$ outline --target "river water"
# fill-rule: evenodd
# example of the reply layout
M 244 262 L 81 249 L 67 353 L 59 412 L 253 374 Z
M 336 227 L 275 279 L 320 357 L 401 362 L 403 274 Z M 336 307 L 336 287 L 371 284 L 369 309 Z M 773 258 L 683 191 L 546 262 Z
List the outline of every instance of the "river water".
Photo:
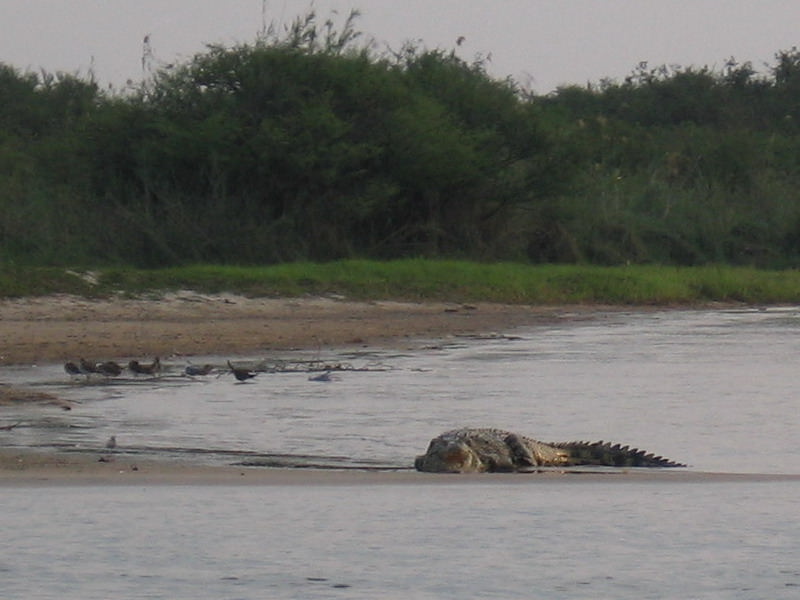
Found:
M 800 482 L 760 480 L 679 482 L 667 475 L 654 481 L 582 481 L 579 475 L 539 484 L 531 474 L 523 485 L 486 479 L 473 483 L 295 486 L 48 486 L 0 488 L 0 578 L 3 598 L 326 598 L 796 598 L 800 592 L 800 527 L 796 516 Z M 630 444 L 690 465 L 691 470 L 751 474 L 800 474 L 797 349 L 800 308 L 613 313 L 516 330 L 498 336 L 412 343 L 404 351 L 294 353 L 238 358 L 235 362 L 267 369 L 250 383 L 239 384 L 229 375 L 190 379 L 176 375 L 185 363 L 170 361 L 171 373 L 158 379 L 70 381 L 58 365 L 1 369 L 1 381 L 47 390 L 78 403 L 69 413 L 45 406 L 0 408 L 0 423 L 21 422 L 14 430 L 0 433 L 0 446 L 100 454 L 109 435 L 117 436 L 116 454 L 217 464 L 407 469 L 433 436 L 458 426 L 501 426 L 547 441 L 599 439 Z M 306 368 L 317 369 L 334 365 L 333 382 L 310 381 Z

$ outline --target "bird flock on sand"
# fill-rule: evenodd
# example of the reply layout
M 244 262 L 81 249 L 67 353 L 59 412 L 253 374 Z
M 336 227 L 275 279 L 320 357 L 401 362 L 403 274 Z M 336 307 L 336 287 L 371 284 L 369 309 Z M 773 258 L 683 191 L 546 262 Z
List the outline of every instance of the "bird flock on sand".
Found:
M 112 360 L 102 361 L 91 361 L 81 357 L 78 361 L 68 361 L 63 366 L 66 373 L 74 378 L 85 377 L 87 381 L 96 375 L 107 379 L 121 376 L 126 370 L 135 377 L 146 376 L 153 378 L 161 376 L 163 371 L 160 357 L 155 357 L 153 361 L 148 363 L 134 359 L 129 361 L 126 367 Z M 181 375 L 191 377 L 200 377 L 210 375 L 217 371 L 217 377 L 226 373 L 225 369 L 217 369 L 213 364 L 195 365 L 191 363 L 185 366 Z M 258 372 L 251 369 L 236 367 L 228 359 L 227 363 L 228 371 L 233 374 L 237 382 L 245 382 L 257 376 Z
M 106 377 L 117 377 L 121 375 L 126 368 L 112 360 L 100 362 L 89 361 L 84 358 L 80 358 L 78 362 L 69 361 L 64 364 L 64 369 L 66 373 L 74 377 L 81 376 L 86 376 L 87 379 L 96 374 Z M 126 367 L 133 375 L 148 375 L 152 377 L 158 376 L 161 372 L 161 365 L 160 358 L 156 357 L 151 364 L 143 364 L 136 360 L 131 360 Z
M 108 378 L 121 376 L 126 370 L 136 377 L 140 376 L 159 377 L 162 373 L 162 366 L 160 358 L 156 357 L 152 362 L 146 363 L 133 359 L 125 366 L 111 360 L 99 362 L 91 361 L 81 358 L 77 361 L 69 361 L 64 364 L 64 369 L 66 373 L 73 377 L 85 376 L 88 380 L 93 375 L 98 375 Z M 200 366 L 190 364 L 185 367 L 183 374 L 187 376 L 199 376 L 210 375 L 215 366 L 208 364 Z

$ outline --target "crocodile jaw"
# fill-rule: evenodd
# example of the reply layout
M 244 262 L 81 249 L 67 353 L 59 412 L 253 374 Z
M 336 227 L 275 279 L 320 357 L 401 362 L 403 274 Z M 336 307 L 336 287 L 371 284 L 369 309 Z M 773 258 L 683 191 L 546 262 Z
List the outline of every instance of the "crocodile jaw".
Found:
M 442 443 L 434 452 L 430 448 L 426 454 L 417 456 L 415 460 L 415 467 L 418 471 L 446 473 L 473 473 L 490 471 L 489 465 L 485 464 L 480 458 L 468 445 L 461 442 Z

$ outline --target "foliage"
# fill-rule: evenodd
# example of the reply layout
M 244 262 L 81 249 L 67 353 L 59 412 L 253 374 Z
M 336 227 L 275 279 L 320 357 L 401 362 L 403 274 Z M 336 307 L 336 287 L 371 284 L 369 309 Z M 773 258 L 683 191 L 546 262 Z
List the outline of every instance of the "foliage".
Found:
M 374 56 L 367 47 L 357 47 L 352 14 L 340 32 L 329 21 L 319 26 L 312 12 L 281 36 L 270 30 L 253 44 L 226 48 L 216 45 L 174 69 L 160 71 L 132 97 L 96 97 L 97 106 L 81 123 L 82 131 L 71 139 L 83 164 L 68 176 L 79 207 L 103 219 L 82 248 L 98 262 L 124 262 L 145 266 L 201 262 L 271 263 L 301 259 L 326 259 L 355 256 L 461 255 L 482 257 L 515 253 L 516 238 L 505 238 L 506 225 L 515 218 L 516 208 L 563 184 L 565 175 L 544 158 L 551 143 L 508 82 L 494 82 L 479 64 L 467 64 L 451 54 L 408 47 L 401 56 Z M 26 238 L 35 245 L 47 237 L 44 233 Z M 31 249 L 16 248 L 17 256 L 31 256 Z M 86 260 L 77 252 L 66 260 Z M 53 147 L 56 138 L 37 147 Z
M 512 81 L 489 77 L 484 58 L 466 62 L 453 52 L 407 44 L 396 52 L 377 53 L 354 27 L 357 13 L 348 14 L 341 27 L 310 12 L 282 31 L 270 26 L 251 44 L 211 47 L 182 64 L 157 71 L 137 88 L 101 91 L 91 77 L 25 72 L 0 63 L 0 262 L 47 265 L 126 265 L 164 267 L 198 263 L 257 264 L 361 258 L 439 258 L 560 263 L 703 265 L 725 263 L 780 268 L 795 265 L 800 257 L 800 185 L 800 51 L 780 51 L 766 74 L 730 57 L 720 69 L 639 64 L 626 80 L 563 88 L 543 98 L 523 91 Z
M 749 63 L 740 64 L 730 58 L 723 71 L 662 66 L 651 70 L 644 62 L 622 83 L 606 81 L 597 86 L 563 88 L 542 101 L 568 121 L 572 136 L 585 151 L 585 161 L 572 192 L 557 203 L 566 210 L 560 222 L 571 242 L 574 259 L 603 264 L 638 263 L 694 264 L 726 263 L 780 267 L 794 265 L 800 257 L 797 235 L 800 211 L 797 195 L 798 162 L 797 98 L 786 91 L 794 77 L 800 82 L 800 57 L 796 49 L 776 55 L 777 64 L 771 71 L 772 77 L 758 75 Z

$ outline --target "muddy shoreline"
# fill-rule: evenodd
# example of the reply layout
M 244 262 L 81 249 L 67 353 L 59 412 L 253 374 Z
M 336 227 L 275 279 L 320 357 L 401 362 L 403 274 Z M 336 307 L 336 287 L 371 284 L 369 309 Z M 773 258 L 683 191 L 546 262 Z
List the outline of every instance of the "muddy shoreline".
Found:
M 66 295 L 0 301 L 0 365 L 58 363 L 83 357 L 94 360 L 189 356 L 201 354 L 243 355 L 272 350 L 374 345 L 403 342 L 408 339 L 505 332 L 519 326 L 572 318 L 586 318 L 612 307 L 538 307 L 522 305 L 394 302 L 390 301 L 356 302 L 332 298 L 268 299 L 226 295 L 204 295 L 186 291 L 151 299 L 93 300 Z

